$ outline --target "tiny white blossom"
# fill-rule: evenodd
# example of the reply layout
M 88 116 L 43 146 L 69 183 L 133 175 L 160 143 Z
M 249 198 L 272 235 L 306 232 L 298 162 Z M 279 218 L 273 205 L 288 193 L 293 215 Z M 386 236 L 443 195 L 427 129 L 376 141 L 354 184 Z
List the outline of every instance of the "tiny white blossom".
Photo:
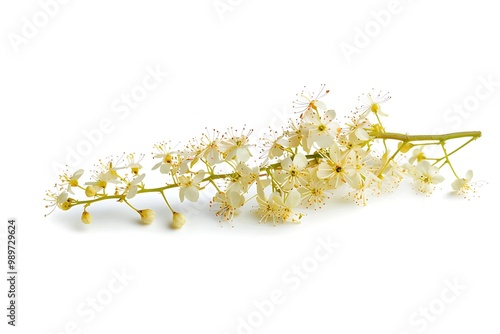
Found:
M 265 159 L 262 164 L 264 165 L 275 158 L 280 157 L 283 155 L 288 145 L 288 141 L 285 137 L 285 133 L 278 135 L 278 131 L 272 131 L 271 128 L 268 135 L 262 138 L 260 138 L 262 142 L 261 159 Z
M 140 163 L 143 159 L 144 158 L 144 154 L 140 154 L 137 159 L 135 156 L 136 155 L 132 153 L 127 156 L 128 164 L 123 168 L 130 168 L 132 172 L 134 175 L 138 175 L 139 171 L 142 167 L 142 166 Z
M 56 186 L 56 190 L 54 191 L 48 191 L 46 194 L 47 197 L 44 198 L 45 201 L 50 202 L 44 207 L 48 209 L 53 208 L 44 216 L 47 216 L 52 213 L 55 209 L 56 208 L 58 208 L 62 210 L 68 210 L 72 204 L 70 203 L 71 199 L 69 197 L 68 192 L 64 191 L 61 192 L 59 187 Z
M 348 124 L 348 128 L 346 134 L 347 139 L 351 144 L 356 145 L 369 141 L 371 137 L 370 137 L 369 133 L 372 128 L 372 125 L 368 119 L 364 118 L 351 118 L 352 124 Z
M 349 160 L 346 159 L 346 155 L 335 142 L 330 148 L 329 159 L 320 163 L 317 170 L 317 174 L 318 178 L 323 179 L 327 179 L 330 184 L 333 188 L 337 188 L 341 183 L 341 182 L 345 182 L 346 173 L 347 173 L 346 167 L 348 167 Z
M 297 153 L 293 158 L 289 157 L 285 158 L 281 163 L 281 169 L 276 171 L 275 176 L 276 178 L 281 184 L 282 189 L 287 192 L 297 187 L 304 182 L 304 178 L 308 175 L 306 169 L 308 161 L 306 157 L 303 153 Z
M 416 166 L 411 166 L 408 171 L 409 175 L 414 179 L 414 185 L 417 189 L 419 191 L 427 195 L 431 194 L 435 187 L 435 185 L 440 183 L 444 180 L 443 176 L 439 174 L 439 168 L 430 164 L 428 160 L 424 160 L 419 162 Z
M 294 189 L 288 193 L 282 193 L 281 196 L 275 196 L 273 200 L 280 208 L 279 214 L 279 218 L 283 224 L 285 222 L 300 223 L 300 219 L 301 219 L 303 215 L 293 210 L 301 203 L 301 193 L 296 189 Z
M 92 177 L 94 181 L 84 183 L 86 184 L 84 185 L 89 185 L 93 186 L 96 191 L 104 190 L 107 187 L 108 183 L 116 184 L 120 184 L 120 180 L 118 180 L 118 175 L 115 170 L 110 170 L 106 172 L 102 171 L 96 174 L 92 175 Z
M 233 178 L 227 188 L 227 190 L 233 189 L 239 191 L 246 193 L 253 184 L 259 177 L 259 168 L 256 166 L 251 168 L 243 162 L 239 162 L 234 169 L 235 171 Z
M 127 199 L 131 199 L 132 198 L 137 194 L 138 188 L 140 184 L 143 180 L 146 174 L 140 174 L 142 175 L 136 177 L 131 181 L 127 183 L 126 190 L 125 190 L 127 194 L 126 197 Z
M 71 189 L 74 187 L 78 187 L 79 185 L 78 181 L 82 175 L 83 175 L 84 171 L 83 169 L 78 169 L 80 170 L 75 171 L 71 176 L 66 173 L 64 173 L 61 177 L 60 175 L 61 182 L 64 184 L 62 185 L 67 184 L 67 189 L 66 189 L 69 193 L 74 194 L 73 190 Z
M 329 90 L 325 90 L 326 85 L 321 85 L 318 93 L 310 92 L 306 87 L 298 94 L 296 99 L 293 103 L 293 107 L 297 112 L 301 113 L 309 109 L 317 110 L 321 109 L 326 111 L 326 106 L 320 99 L 326 96 L 329 92 Z
M 329 186 L 325 180 L 321 180 L 312 178 L 306 185 L 298 189 L 301 194 L 302 199 L 301 203 L 307 208 L 312 207 L 316 209 L 324 205 L 326 200 L 330 198 L 331 192 L 327 190 Z
M 416 161 L 417 163 L 426 159 L 426 157 L 423 150 L 423 147 L 419 147 L 421 148 L 416 148 L 412 151 L 412 155 L 409 159 L 409 163 L 412 164 Z
M 249 130 L 246 134 L 239 135 L 237 131 L 232 128 L 228 129 L 228 130 L 227 138 L 221 141 L 220 147 L 224 157 L 226 160 L 230 160 L 234 159 L 238 162 L 245 162 L 250 159 L 252 155 L 250 149 L 252 145 L 249 142 L 249 137 L 253 130 Z M 241 131 L 244 132 L 245 128 Z
M 372 91 L 366 95 L 364 94 L 357 99 L 363 104 L 356 110 L 362 114 L 359 117 L 362 119 L 365 118 L 372 112 L 379 115 L 384 116 L 389 116 L 381 111 L 381 105 L 391 99 L 391 97 L 388 92 L 384 93 L 380 91 L 376 94 L 372 88 Z
M 217 209 L 216 216 L 222 217 L 223 220 L 228 221 L 232 220 L 234 216 L 238 214 L 238 209 L 245 204 L 245 198 L 239 191 L 229 190 L 226 192 L 218 192 L 214 197 L 211 206 L 213 206 Z
M 332 145 L 338 133 L 339 126 L 337 123 L 333 122 L 336 116 L 335 110 L 327 110 L 321 113 L 313 109 L 309 109 L 304 114 L 302 119 L 301 128 L 307 139 L 307 146 L 306 151 L 311 149 L 315 142 L 320 148 L 327 148 Z
M 365 184 L 365 180 L 374 176 L 375 168 L 376 170 L 374 157 L 366 151 L 361 149 L 355 150 L 350 150 L 346 158 L 350 162 L 347 164 L 346 171 L 345 180 L 351 187 L 355 189 L 359 189 L 363 188 Z
M 155 170 L 159 168 L 162 174 L 166 174 L 170 173 L 175 174 L 181 163 L 181 156 L 179 152 L 172 149 L 170 145 L 164 142 L 163 143 L 155 144 L 154 146 L 157 150 L 159 152 L 152 157 L 162 159 L 158 163 L 154 165 L 152 169 Z
M 471 181 L 473 177 L 473 172 L 474 171 L 471 170 L 467 171 L 464 178 L 459 178 L 454 181 L 451 186 L 454 191 L 459 195 L 465 195 L 466 199 L 470 193 L 475 194 L 477 191 L 476 187 L 478 186 L 478 182 L 472 183 L 471 182 Z
M 179 196 L 181 203 L 186 199 L 192 202 L 196 202 L 199 198 L 200 182 L 203 180 L 205 173 L 202 169 L 193 175 L 183 175 L 179 176 Z

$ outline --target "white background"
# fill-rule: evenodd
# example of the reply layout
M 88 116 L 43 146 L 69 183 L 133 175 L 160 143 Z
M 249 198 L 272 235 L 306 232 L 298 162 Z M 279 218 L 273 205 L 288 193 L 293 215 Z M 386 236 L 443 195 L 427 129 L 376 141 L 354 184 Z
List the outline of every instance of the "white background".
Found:
M 278 1 L 248 0 L 228 2 L 232 9 L 220 16 L 211 1 L 71 1 L 61 5 L 45 26 L 16 49 L 8 38 L 22 33 L 23 26 L 42 10 L 37 0 L 3 1 L 0 8 L 2 40 L 0 45 L 1 131 L 1 262 L 6 263 L 5 222 L 11 216 L 19 220 L 19 293 L 18 328 L 6 326 L 7 281 L 0 283 L 2 332 L 47 333 L 173 332 L 178 333 L 445 333 L 498 332 L 500 306 L 499 229 L 493 198 L 498 183 L 495 166 L 500 86 L 462 115 L 449 108 L 472 100 L 482 77 L 500 82 L 498 36 L 500 29 L 496 7 L 492 1 L 439 2 L 402 0 L 387 25 L 380 27 L 372 13 L 388 9 L 390 1 Z M 137 198 L 135 204 L 157 210 L 157 219 L 151 227 L 138 224 L 136 214 L 123 205 L 108 203 L 92 206 L 94 222 L 87 226 L 80 222 L 81 210 L 57 211 L 44 219 L 44 192 L 58 180 L 51 165 L 64 162 L 70 149 L 86 139 L 83 132 L 97 128 L 103 119 L 110 118 L 114 127 L 77 167 L 89 168 L 97 159 L 126 151 L 150 153 L 155 142 L 169 139 L 182 142 L 203 132 L 205 126 L 221 129 L 246 125 L 258 132 L 271 123 L 283 124 L 282 115 L 303 85 L 315 88 L 324 82 L 332 92 L 325 101 L 342 117 L 355 107 L 358 95 L 373 88 L 389 90 L 394 98 L 385 105 L 388 131 L 423 133 L 481 130 L 484 136 L 456 156 L 459 174 L 473 168 L 476 180 L 489 181 L 480 190 L 480 197 L 469 201 L 449 195 L 451 175 L 431 197 L 418 196 L 406 185 L 392 194 L 373 199 L 366 208 L 347 202 L 332 202 L 327 209 L 308 213 L 301 225 L 258 225 L 255 216 L 245 212 L 231 224 L 220 224 L 209 209 L 207 197 L 202 197 L 203 209 L 179 205 L 175 191 L 169 195 L 179 210 L 192 213 L 188 222 L 180 232 L 168 229 L 170 214 L 157 196 Z M 122 120 L 112 109 L 113 102 L 142 82 L 148 67 L 168 71 L 168 77 Z M 317 238 L 335 240 L 341 246 L 299 283 L 298 289 L 285 279 L 294 264 L 308 263 L 318 245 Z M 125 271 L 134 278 L 91 319 L 77 310 L 89 298 L 105 295 L 114 271 Z M 421 308 L 437 307 L 447 280 L 459 282 L 465 289 L 436 316 L 417 325 L 409 320 Z M 255 303 L 269 298 L 274 289 L 284 292 L 284 301 L 255 328 L 238 328 L 241 320 L 257 313 Z M 340 49 L 343 42 L 353 45 L 358 30 L 371 29 L 369 41 L 348 61 Z

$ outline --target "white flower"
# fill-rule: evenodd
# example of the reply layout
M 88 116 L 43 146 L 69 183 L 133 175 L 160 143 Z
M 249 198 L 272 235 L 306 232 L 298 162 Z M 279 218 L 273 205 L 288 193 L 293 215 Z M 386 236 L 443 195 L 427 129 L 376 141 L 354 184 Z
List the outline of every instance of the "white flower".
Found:
M 389 116 L 382 112 L 380 105 L 386 102 L 391 99 L 391 97 L 388 92 L 384 93 L 380 91 L 376 94 L 372 88 L 372 92 L 368 93 L 369 94 L 364 94 L 357 99 L 363 104 L 359 107 L 355 109 L 362 114 L 359 116 L 361 119 L 365 118 L 372 112 L 378 115 L 385 116 Z
M 303 181 L 304 183 L 304 179 L 308 174 L 306 169 L 308 162 L 306 156 L 302 153 L 298 153 L 292 158 L 288 157 L 284 159 L 281 163 L 281 169 L 276 171 L 275 176 L 278 182 L 280 182 L 282 189 L 287 192 L 299 186 Z
M 338 133 L 339 125 L 333 121 L 336 116 L 335 110 L 328 110 L 320 112 L 310 109 L 304 113 L 301 124 L 301 128 L 307 140 L 307 144 L 306 151 L 310 150 L 315 142 L 320 148 L 327 148 L 332 145 Z
M 258 223 L 267 223 L 271 219 L 274 226 L 279 221 L 281 208 L 276 202 L 275 199 L 281 195 L 277 192 L 273 192 L 268 198 L 263 191 L 258 190 L 258 194 L 257 201 L 259 207 L 257 211 L 260 214 L 261 218 Z
M 352 124 L 348 124 L 349 128 L 347 129 L 346 138 L 349 143 L 353 145 L 358 145 L 370 140 L 370 136 L 369 133 L 372 129 L 372 125 L 368 119 L 362 118 L 351 118 Z
M 214 129 L 211 136 L 209 133 L 207 128 L 207 133 L 203 135 L 202 140 L 202 144 L 204 147 L 201 154 L 211 165 L 217 164 L 223 161 L 221 157 L 221 154 L 219 146 L 222 139 L 219 137 L 220 133 Z
M 298 189 L 301 194 L 302 198 L 302 204 L 307 208 L 313 206 L 315 209 L 324 205 L 326 200 L 330 198 L 331 192 L 327 190 L 328 184 L 323 180 L 316 179 L 312 178 L 306 185 Z
M 288 193 L 282 193 L 281 196 L 275 196 L 273 199 L 276 204 L 280 207 L 279 214 L 279 218 L 283 224 L 285 222 L 300 223 L 300 219 L 302 218 L 303 214 L 298 213 L 293 210 L 300 204 L 301 200 L 301 193 L 296 189 L 294 189 Z
M 347 162 L 345 158 L 346 154 L 342 152 L 339 146 L 335 142 L 330 148 L 329 159 L 320 163 L 317 170 L 317 177 L 321 179 L 327 179 L 330 184 L 333 188 L 337 188 L 340 184 L 340 182 L 345 182 Z
M 349 151 L 346 158 L 348 162 L 345 169 L 345 180 L 351 187 L 355 189 L 359 189 L 363 188 L 365 184 L 365 180 L 374 176 L 373 172 L 375 171 L 375 162 L 373 156 L 367 152 L 361 149 L 358 149 Z
M 427 195 L 431 194 L 435 187 L 435 185 L 441 183 L 445 178 L 439 174 L 439 168 L 430 164 L 428 160 L 424 160 L 419 162 L 416 166 L 411 166 L 408 171 L 409 175 L 414 179 L 414 185 L 417 189 L 419 191 Z
M 251 129 L 245 134 L 238 135 L 238 132 L 231 127 L 228 131 L 228 137 L 222 140 L 221 144 L 221 148 L 223 155 L 226 160 L 230 160 L 234 159 L 238 162 L 246 162 L 252 155 L 250 149 L 249 137 L 253 131 Z M 244 132 L 245 128 L 241 131 Z
M 455 180 L 452 184 L 452 188 L 456 193 L 460 195 L 464 195 L 470 192 L 471 192 L 475 193 L 476 191 L 475 187 L 470 183 L 473 177 L 473 172 L 474 171 L 470 170 L 465 173 L 465 178 L 459 178 Z
M 142 167 L 142 166 L 140 163 L 144 157 L 144 154 L 140 154 L 138 158 L 136 159 L 134 153 L 127 155 L 128 164 L 124 167 L 126 168 L 130 168 L 132 172 L 134 175 L 138 175 L 139 171 Z
M 379 176 L 380 180 L 378 187 L 381 192 L 391 192 L 398 187 L 402 180 L 406 172 L 406 168 L 393 159 L 385 167 L 383 173 Z M 379 162 L 380 166 L 378 169 L 377 174 L 380 173 L 380 169 L 385 165 L 388 158 L 388 154 L 385 154 L 383 159 Z
M 269 136 L 261 138 L 262 143 L 261 159 L 265 159 L 262 164 L 264 165 L 274 158 L 282 156 L 285 151 L 289 141 L 285 138 L 285 134 L 278 135 L 278 132 L 270 130 Z
M 301 145 L 306 148 L 306 135 L 305 137 L 301 128 L 300 129 L 300 124 L 296 124 L 296 122 L 290 119 L 288 123 L 288 127 L 285 129 L 284 133 L 286 137 L 285 138 L 287 142 L 287 146 L 291 148 L 295 148 Z
M 380 183 L 381 180 L 375 175 L 372 173 L 367 175 L 367 177 L 361 179 L 359 183 L 352 194 L 353 198 L 357 205 L 361 205 L 366 206 L 368 199 L 368 193 L 379 193 Z
M 154 165 L 152 169 L 154 170 L 160 168 L 160 172 L 164 174 L 168 174 L 171 170 L 171 169 L 179 164 L 179 156 L 178 152 L 172 150 L 172 148 L 166 143 L 160 143 L 153 146 L 158 150 L 158 154 L 154 155 L 154 158 L 160 158 L 161 161 Z
M 117 170 L 124 168 L 121 165 L 124 156 L 120 156 L 115 162 L 113 158 L 111 158 L 104 163 L 103 160 L 99 160 L 99 163 L 95 166 L 98 168 L 91 177 L 95 181 L 87 182 L 86 181 L 85 185 L 93 186 L 96 192 L 102 190 L 104 191 L 108 184 L 108 183 L 117 184 L 121 183 L 120 177 Z
M 259 168 L 256 166 L 251 168 L 244 163 L 239 161 L 235 168 L 235 173 L 234 173 L 230 184 L 228 185 L 227 190 L 231 189 L 239 191 L 246 193 L 251 186 L 259 177 Z
M 78 181 L 81 176 L 83 175 L 84 171 L 83 169 L 80 169 L 76 171 L 70 176 L 66 173 L 63 174 L 60 178 L 63 184 L 67 184 L 67 189 L 66 189 L 69 193 L 74 194 L 72 187 L 78 187 L 79 185 Z
M 409 162 L 411 164 L 413 164 L 415 161 L 418 162 L 422 161 L 426 159 L 426 157 L 423 151 L 423 145 L 422 147 L 414 149 L 412 152 L 412 157 L 410 157 Z
M 220 145 L 222 139 L 219 131 L 213 130 L 211 134 L 205 127 L 206 132 L 202 134 L 201 140 L 198 140 L 198 138 L 193 138 L 187 146 L 188 151 L 187 156 L 191 157 L 193 166 L 198 160 L 202 158 L 211 165 L 215 165 L 221 163 L 222 161 Z
M 133 198 L 137 193 L 139 184 L 142 182 L 146 174 L 142 174 L 142 175 L 135 177 L 132 181 L 128 182 L 126 188 L 125 192 L 127 193 L 126 198 L 129 199 Z
M 202 169 L 193 175 L 183 175 L 179 176 L 179 193 L 180 201 L 183 202 L 185 198 L 192 202 L 196 202 L 199 198 L 199 190 L 200 188 L 199 183 L 203 180 L 205 173 Z
M 61 209 L 62 210 L 68 210 L 71 206 L 71 198 L 69 198 L 68 192 L 64 191 L 60 191 L 61 189 L 57 187 L 55 191 L 48 191 L 46 194 L 47 197 L 44 198 L 45 201 L 50 202 L 44 207 L 48 209 L 53 208 L 44 216 L 47 216 L 53 212 L 54 211 L 56 207 Z
M 276 192 L 271 193 L 269 197 L 267 198 L 264 192 L 262 184 L 258 181 L 257 186 L 257 202 L 259 206 L 258 212 L 261 216 L 259 223 L 262 222 L 266 223 L 270 218 L 275 226 L 279 222 L 283 223 L 287 221 L 295 223 L 299 223 L 303 215 L 294 211 L 294 208 L 298 206 L 301 200 L 301 195 L 298 190 L 294 189 L 288 193 L 284 192 L 280 193 Z
M 326 106 L 323 102 L 319 100 L 328 94 L 330 90 L 325 90 L 326 85 L 322 84 L 319 91 L 316 95 L 314 92 L 309 92 L 306 87 L 297 95 L 297 99 L 293 103 L 293 108 L 297 108 L 296 112 L 303 112 L 309 109 L 318 110 L 318 109 L 327 110 Z
M 226 192 L 218 192 L 214 197 L 211 206 L 215 206 L 217 209 L 216 216 L 222 217 L 226 221 L 232 220 L 234 216 L 238 214 L 238 209 L 245 204 L 245 198 L 239 191 L 229 190 Z
M 104 190 L 107 186 L 108 183 L 117 184 L 121 183 L 119 179 L 118 181 L 118 176 L 117 172 L 113 169 L 106 171 L 102 171 L 96 174 L 92 175 L 92 179 L 94 179 L 94 181 L 84 183 L 86 184 L 84 185 L 89 185 L 93 186 L 96 191 Z

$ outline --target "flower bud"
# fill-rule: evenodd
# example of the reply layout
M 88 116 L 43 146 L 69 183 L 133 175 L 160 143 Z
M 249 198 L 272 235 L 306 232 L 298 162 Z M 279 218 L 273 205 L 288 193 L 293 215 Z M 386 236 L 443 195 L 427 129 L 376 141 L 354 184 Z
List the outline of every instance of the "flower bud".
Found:
M 90 185 L 86 187 L 85 192 L 85 193 L 87 197 L 94 197 L 96 195 L 96 191 L 94 187 Z
M 60 204 L 60 208 L 64 211 L 66 211 L 70 209 L 71 207 L 71 203 L 68 201 L 66 201 Z
M 171 227 L 174 229 L 179 229 L 183 227 L 186 221 L 186 217 L 182 214 L 177 212 L 173 212 L 173 217 Z
M 140 214 L 141 218 L 141 223 L 146 224 L 148 224 L 152 223 L 155 217 L 155 213 L 153 210 L 149 209 L 145 209 L 143 210 L 139 210 L 138 213 Z
M 402 153 L 407 153 L 414 145 L 412 143 L 408 142 L 402 143 L 404 142 L 400 142 L 398 145 L 399 151 Z
M 93 218 L 89 212 L 85 211 L 82 214 L 81 219 L 84 224 L 90 224 L 92 222 Z

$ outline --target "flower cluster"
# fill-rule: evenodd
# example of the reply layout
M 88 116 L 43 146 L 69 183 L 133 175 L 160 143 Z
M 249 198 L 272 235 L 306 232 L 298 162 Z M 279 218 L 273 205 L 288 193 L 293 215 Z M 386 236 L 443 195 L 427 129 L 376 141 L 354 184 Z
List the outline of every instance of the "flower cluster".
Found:
M 322 85 L 318 95 L 305 90 L 298 94 L 293 106 L 296 114 L 281 131 L 272 130 L 257 142 L 253 142 L 252 130 L 231 128 L 224 132 L 206 129 L 205 133 L 180 148 L 173 147 L 169 141 L 155 144 L 153 158 L 156 162 L 151 169 L 164 180 L 160 187 L 147 188 L 145 182 L 146 173 L 141 165 L 145 155 L 131 154 L 99 160 L 87 183 L 80 180 L 85 171 L 64 172 L 54 190 L 47 193 L 48 208 L 68 210 L 74 206 L 83 205 L 82 221 L 88 225 L 93 219 L 87 208 L 92 204 L 109 198 L 125 204 L 138 213 L 141 223 L 150 224 L 157 214 L 151 209 L 138 209 L 130 201 L 140 193 L 159 193 L 172 213 L 171 228 L 179 229 L 186 223 L 186 217 L 173 208 L 166 195 L 169 191 L 176 192 L 180 202 L 198 202 L 202 191 L 210 187 L 215 193 L 209 205 L 221 221 L 232 221 L 246 203 L 253 201 L 253 211 L 258 214 L 262 223 L 300 223 L 305 208 L 321 208 L 337 194 L 343 193 L 360 205 L 366 205 L 370 196 L 393 191 L 405 177 L 409 178 L 415 190 L 429 196 L 443 180 L 442 169 L 447 165 L 455 177 L 452 188 L 456 193 L 463 195 L 476 191 L 472 181 L 472 171 L 465 172 L 465 177 L 458 176 L 449 158 L 468 144 L 481 136 L 481 132 L 466 132 L 438 135 L 410 135 L 387 132 L 380 118 L 388 116 L 381 106 L 391 98 L 387 93 L 372 91 L 360 97 L 360 105 L 347 118 L 346 124 L 340 124 L 335 111 L 327 107 L 322 99 L 330 92 Z M 440 147 L 442 154 L 427 157 L 427 149 L 432 146 Z M 467 140 L 456 149 L 448 150 L 448 143 L 459 139 Z

